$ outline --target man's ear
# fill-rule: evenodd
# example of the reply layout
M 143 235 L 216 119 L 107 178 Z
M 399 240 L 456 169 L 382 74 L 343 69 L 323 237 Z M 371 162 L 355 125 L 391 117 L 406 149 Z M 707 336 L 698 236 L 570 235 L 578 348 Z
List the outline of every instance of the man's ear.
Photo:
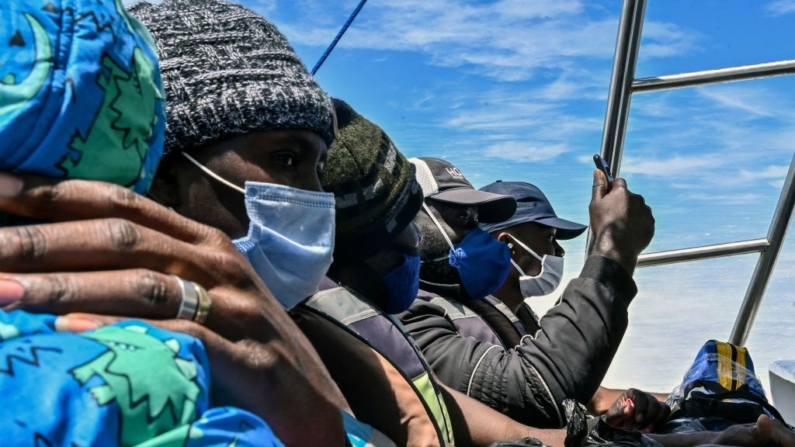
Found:
M 497 240 L 506 244 L 511 248 L 513 247 L 513 243 L 512 239 L 509 234 L 510 233 L 504 232 L 500 232 L 496 237 Z

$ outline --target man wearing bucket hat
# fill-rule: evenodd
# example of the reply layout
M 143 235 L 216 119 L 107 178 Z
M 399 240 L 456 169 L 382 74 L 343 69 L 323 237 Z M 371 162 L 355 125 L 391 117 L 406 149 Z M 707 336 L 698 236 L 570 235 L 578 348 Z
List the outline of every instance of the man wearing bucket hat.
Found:
M 588 259 L 582 273 L 563 293 L 562 302 L 547 315 L 541 330 L 531 310 L 523 305 L 522 291 L 538 294 L 550 293 L 561 272 L 563 250 L 554 239 L 559 226 L 562 237 L 575 237 L 584 231 L 584 226 L 558 218 L 545 196 L 531 184 L 504 181 L 476 191 L 450 163 L 436 159 L 413 159 L 426 198 L 423 210 L 415 221 L 423 232 L 421 288 L 417 301 L 401 318 L 442 382 L 520 421 L 534 426 L 553 427 L 565 424 L 562 401 L 569 398 L 588 403 L 602 381 L 628 323 L 626 309 L 637 290 L 630 276 L 638 255 L 653 236 L 653 217 L 640 196 L 628 192 L 622 179 L 608 194 L 602 177 L 595 177 L 590 216 L 599 242 L 596 252 Z M 520 230 L 544 230 L 532 237 Z M 656 419 L 660 410 L 649 409 L 649 416 Z M 516 204 L 516 211 L 508 210 L 508 200 Z M 531 251 L 543 260 L 543 268 Z M 534 250 L 523 249 L 530 242 Z M 495 295 L 507 297 L 505 303 Z M 520 228 L 518 233 L 505 228 Z

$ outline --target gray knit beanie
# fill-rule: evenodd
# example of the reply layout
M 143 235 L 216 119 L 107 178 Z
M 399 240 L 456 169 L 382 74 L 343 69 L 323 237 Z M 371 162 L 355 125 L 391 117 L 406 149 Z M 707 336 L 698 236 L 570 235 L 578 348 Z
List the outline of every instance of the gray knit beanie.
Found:
M 315 132 L 330 145 L 334 138 L 334 119 L 331 101 L 308 72 L 293 49 L 276 27 L 261 16 L 241 6 L 218 0 L 167 0 L 158 6 L 143 2 L 130 7 L 130 12 L 149 28 L 156 41 L 167 100 L 167 119 L 166 152 L 188 150 L 200 145 L 258 131 L 279 130 L 307 130 Z

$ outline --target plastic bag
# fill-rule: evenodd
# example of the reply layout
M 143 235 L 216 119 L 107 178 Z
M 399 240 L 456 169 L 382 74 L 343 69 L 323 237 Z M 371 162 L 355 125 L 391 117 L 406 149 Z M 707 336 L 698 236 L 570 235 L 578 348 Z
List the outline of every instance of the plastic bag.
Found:
M 625 429 L 613 427 L 600 418 L 588 416 L 584 406 L 573 400 L 566 400 L 563 404 L 568 420 L 565 447 L 663 447 L 660 443 L 644 435 L 637 430 Z

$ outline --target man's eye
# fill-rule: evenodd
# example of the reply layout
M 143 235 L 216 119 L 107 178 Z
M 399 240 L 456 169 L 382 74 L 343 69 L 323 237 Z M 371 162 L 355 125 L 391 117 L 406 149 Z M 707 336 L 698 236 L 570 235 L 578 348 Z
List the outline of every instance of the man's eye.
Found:
M 295 164 L 296 158 L 294 155 L 290 154 L 278 154 L 273 158 L 277 161 L 283 164 L 288 167 L 293 167 Z

